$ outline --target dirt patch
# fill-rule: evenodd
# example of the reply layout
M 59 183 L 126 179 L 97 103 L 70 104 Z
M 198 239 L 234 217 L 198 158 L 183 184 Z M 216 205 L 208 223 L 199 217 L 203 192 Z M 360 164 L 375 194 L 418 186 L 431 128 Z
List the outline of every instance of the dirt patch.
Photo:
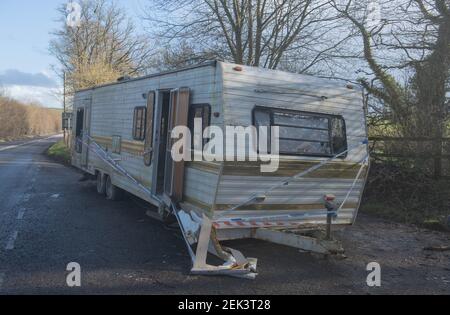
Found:
M 342 241 L 346 249 L 348 258 L 341 263 L 348 267 L 349 277 L 354 273 L 350 269 L 359 263 L 367 264 L 371 262 L 376 262 L 380 264 L 382 269 L 382 287 L 376 292 L 385 293 L 407 294 L 428 293 L 433 294 L 450 293 L 450 251 L 442 250 L 430 250 L 430 248 L 447 248 L 450 244 L 450 234 L 424 229 L 409 225 L 395 223 L 361 214 L 355 226 L 346 228 L 336 233 L 336 237 Z M 374 293 L 371 289 L 365 288 L 366 293 Z

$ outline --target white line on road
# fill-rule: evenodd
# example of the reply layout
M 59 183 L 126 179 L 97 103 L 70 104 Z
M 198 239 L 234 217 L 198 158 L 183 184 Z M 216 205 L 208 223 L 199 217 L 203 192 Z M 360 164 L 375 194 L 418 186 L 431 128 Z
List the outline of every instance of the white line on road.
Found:
M 9 239 L 5 248 L 8 251 L 13 250 L 15 247 L 15 242 L 18 236 L 18 231 L 14 231 Z
M 18 220 L 22 220 L 24 217 L 26 211 L 27 210 L 23 208 L 19 210 L 17 218 Z

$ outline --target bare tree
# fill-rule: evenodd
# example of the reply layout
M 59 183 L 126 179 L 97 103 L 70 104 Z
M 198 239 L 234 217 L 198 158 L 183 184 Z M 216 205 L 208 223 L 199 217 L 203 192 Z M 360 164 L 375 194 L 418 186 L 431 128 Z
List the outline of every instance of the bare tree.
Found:
M 190 66 L 203 63 L 217 57 L 212 53 L 203 52 L 199 53 L 191 43 L 182 40 L 178 44 L 171 47 L 165 45 L 159 48 L 152 58 L 149 64 L 149 69 L 156 71 L 164 71 L 174 69 L 184 68 Z
M 369 71 L 366 76 L 360 79 L 363 86 L 391 110 L 393 119 L 398 125 L 402 134 L 408 136 L 434 138 L 433 153 L 439 156 L 442 152 L 442 144 L 440 140 L 446 132 L 448 116 L 448 99 L 445 94 L 448 89 L 450 70 L 450 2 L 446 0 L 405 0 L 387 1 L 379 4 L 384 9 L 381 13 L 378 23 L 372 24 L 368 21 L 370 14 L 367 10 L 367 2 L 348 0 L 344 2 L 333 1 L 334 8 L 346 19 L 352 24 L 363 44 L 362 56 L 367 64 Z M 436 158 L 435 163 L 435 173 L 437 177 L 441 174 L 441 158 Z M 401 82 L 402 73 L 407 75 L 408 79 L 405 84 Z
M 145 12 L 145 17 L 150 23 L 150 29 L 169 50 L 181 43 L 188 44 L 190 54 L 180 53 L 186 58 L 187 63 L 191 59 L 207 59 L 211 57 L 224 60 L 229 60 L 239 64 L 258 66 L 274 69 L 279 67 L 288 68 L 300 72 L 305 72 L 326 58 L 327 54 L 336 49 L 340 42 L 330 44 L 329 31 L 337 26 L 337 20 L 330 9 L 329 1 L 313 0 L 150 0 Z M 293 68 L 291 58 L 296 61 Z
M 135 27 L 124 11 L 112 2 L 105 0 L 87 0 L 80 3 L 82 10 L 80 23 L 75 27 L 70 27 L 66 22 L 66 7 L 62 6 L 58 9 L 61 21 L 61 28 L 53 33 L 53 39 L 50 44 L 50 52 L 56 57 L 60 64 L 58 67 L 60 74 L 66 73 L 68 91 L 91 87 L 96 85 L 113 81 L 121 76 L 128 75 L 132 76 L 141 73 L 146 69 L 149 57 L 153 51 L 149 48 L 147 39 L 137 35 Z

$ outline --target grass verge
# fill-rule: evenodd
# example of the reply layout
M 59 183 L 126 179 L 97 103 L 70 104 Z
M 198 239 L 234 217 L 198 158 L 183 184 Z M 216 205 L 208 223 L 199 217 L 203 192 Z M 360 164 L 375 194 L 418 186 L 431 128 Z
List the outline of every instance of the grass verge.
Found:
M 71 156 L 70 152 L 68 148 L 65 144 L 63 140 L 59 142 L 50 147 L 46 152 L 49 157 L 57 161 L 65 164 L 70 165 L 71 161 Z

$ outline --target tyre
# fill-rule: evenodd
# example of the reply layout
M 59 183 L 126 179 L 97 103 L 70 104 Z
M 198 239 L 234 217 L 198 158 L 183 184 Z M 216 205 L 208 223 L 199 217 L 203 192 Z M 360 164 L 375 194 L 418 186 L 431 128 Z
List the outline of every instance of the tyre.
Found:
M 103 195 L 107 194 L 106 193 L 106 181 L 105 179 L 106 175 L 104 175 L 100 172 L 98 172 L 97 175 L 96 182 L 96 186 L 98 194 Z
M 122 199 L 124 194 L 123 190 L 112 184 L 112 181 L 110 176 L 107 176 L 106 183 L 106 196 L 108 200 L 117 201 L 118 201 Z

